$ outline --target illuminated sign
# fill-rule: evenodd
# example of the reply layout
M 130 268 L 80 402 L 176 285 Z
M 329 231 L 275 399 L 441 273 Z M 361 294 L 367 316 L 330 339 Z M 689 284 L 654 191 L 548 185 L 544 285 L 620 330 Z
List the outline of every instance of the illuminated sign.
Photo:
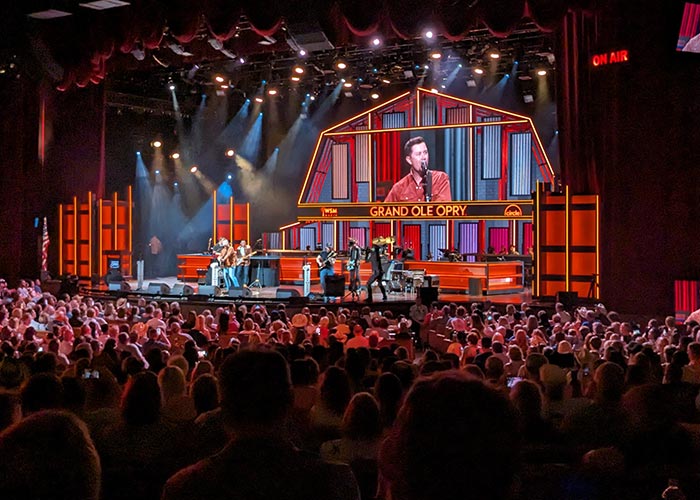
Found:
M 595 67 L 621 63 L 628 62 L 629 60 L 629 51 L 625 49 L 621 50 L 617 50 L 593 55 L 591 59 L 591 64 Z
M 313 221 L 326 218 L 332 218 L 340 220 L 360 220 L 381 219 L 388 220 L 411 219 L 444 220 L 485 219 L 530 219 L 532 215 L 532 201 L 526 200 L 515 202 L 505 200 L 503 201 L 492 201 L 413 203 L 365 203 L 339 204 L 331 207 L 315 205 L 316 206 L 302 205 L 298 206 L 298 220 L 304 222 Z
M 521 208 L 517 205 L 511 204 L 512 205 L 508 205 L 504 211 L 504 216 L 507 217 L 522 217 L 523 213 Z

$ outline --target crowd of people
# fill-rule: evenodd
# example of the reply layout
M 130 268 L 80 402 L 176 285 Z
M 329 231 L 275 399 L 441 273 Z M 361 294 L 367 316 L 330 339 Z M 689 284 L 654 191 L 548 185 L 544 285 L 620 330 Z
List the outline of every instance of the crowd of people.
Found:
M 229 498 L 322 499 L 485 499 L 700 498 L 700 325 L 692 320 L 680 326 L 673 317 L 638 324 L 602 307 L 569 309 L 558 303 L 553 310 L 475 303 L 470 306 L 416 303 L 402 314 L 355 304 L 287 312 L 285 305 L 237 305 L 184 312 L 179 303 L 96 299 L 83 295 L 56 297 L 42 291 L 40 283 L 22 281 L 13 289 L 0 282 L 0 498 L 141 499 Z

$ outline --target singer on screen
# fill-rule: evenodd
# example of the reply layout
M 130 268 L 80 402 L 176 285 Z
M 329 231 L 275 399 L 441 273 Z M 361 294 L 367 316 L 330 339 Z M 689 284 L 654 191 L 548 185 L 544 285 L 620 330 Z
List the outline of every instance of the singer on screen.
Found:
M 406 163 L 410 166 L 409 173 L 393 186 L 383 202 L 411 202 L 452 201 L 449 176 L 445 172 L 430 169 L 428 148 L 423 137 L 418 136 L 407 141 L 404 147 L 404 155 Z

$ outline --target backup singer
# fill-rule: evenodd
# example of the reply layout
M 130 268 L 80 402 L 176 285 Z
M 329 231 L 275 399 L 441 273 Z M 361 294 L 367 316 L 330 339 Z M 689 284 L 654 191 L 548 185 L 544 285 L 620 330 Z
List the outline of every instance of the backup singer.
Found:
M 359 269 L 360 271 L 360 250 L 356 243 L 356 239 L 350 238 L 348 240 L 348 258 L 347 267 L 349 274 L 349 289 L 355 297 L 360 286 Z
M 393 186 L 383 202 L 409 202 L 452 201 L 449 176 L 443 171 L 429 170 L 429 154 L 427 146 L 423 137 L 417 136 L 407 141 L 404 147 L 404 153 L 405 161 L 410 167 L 409 173 Z
M 319 267 L 320 280 L 324 296 L 326 295 L 326 277 L 330 275 L 334 275 L 334 266 L 336 253 L 332 249 L 332 245 L 325 245 L 324 250 L 316 257 L 316 261 Z
M 366 303 L 373 303 L 372 284 L 376 281 L 380 290 L 382 293 L 383 301 L 387 301 L 387 294 L 384 286 L 382 282 L 384 271 L 382 264 L 382 256 L 386 251 L 386 244 L 380 240 L 375 242 L 373 239 L 373 245 L 367 258 L 371 262 L 372 268 L 372 274 L 367 282 L 367 294 Z

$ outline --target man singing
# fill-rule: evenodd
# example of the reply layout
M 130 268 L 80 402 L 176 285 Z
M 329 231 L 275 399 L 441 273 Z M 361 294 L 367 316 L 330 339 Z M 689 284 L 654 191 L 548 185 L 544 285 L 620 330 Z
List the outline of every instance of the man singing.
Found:
M 373 240 L 373 245 L 367 258 L 371 262 L 372 268 L 372 274 L 367 282 L 367 294 L 366 303 L 373 303 L 372 284 L 376 281 L 378 282 L 378 286 L 382 294 L 383 300 L 387 301 L 387 294 L 382 282 L 384 271 L 382 264 L 382 256 L 386 251 L 386 244 L 382 238 Z
M 429 170 L 429 152 L 424 139 L 419 136 L 407 141 L 404 147 L 404 153 L 405 161 L 410 167 L 409 173 L 393 186 L 383 202 L 419 202 L 442 201 L 452 201 L 449 176 L 444 171 Z

